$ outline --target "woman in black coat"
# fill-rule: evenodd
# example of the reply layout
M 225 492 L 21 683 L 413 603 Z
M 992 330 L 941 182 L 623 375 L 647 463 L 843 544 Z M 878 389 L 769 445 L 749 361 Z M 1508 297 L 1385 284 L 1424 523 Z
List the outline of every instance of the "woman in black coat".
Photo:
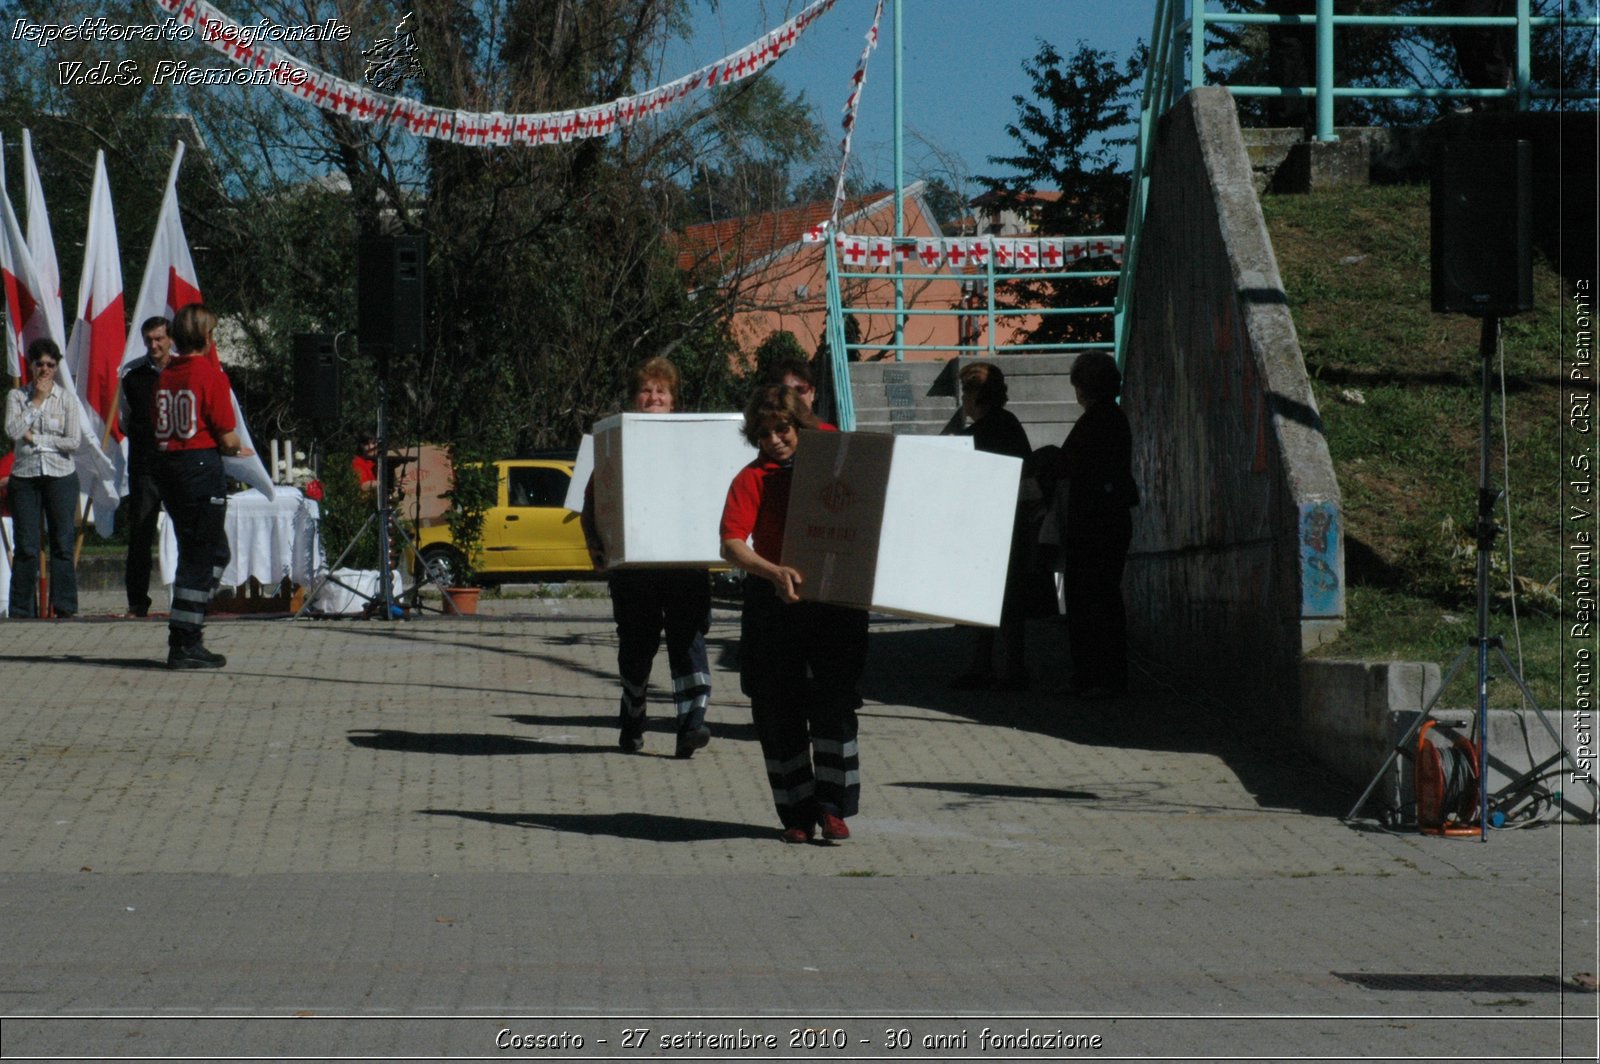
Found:
M 1140 498 L 1132 476 L 1132 446 L 1130 425 L 1117 400 L 1123 382 L 1113 357 L 1102 352 L 1085 352 L 1077 358 L 1069 376 L 1082 412 L 1061 448 L 1058 473 L 1066 482 L 1066 510 L 1062 524 L 1063 578 L 1066 612 L 1073 667 L 1067 693 L 1092 699 L 1116 697 L 1126 693 L 1128 685 L 1126 617 L 1121 584 L 1132 533 L 1131 510 Z

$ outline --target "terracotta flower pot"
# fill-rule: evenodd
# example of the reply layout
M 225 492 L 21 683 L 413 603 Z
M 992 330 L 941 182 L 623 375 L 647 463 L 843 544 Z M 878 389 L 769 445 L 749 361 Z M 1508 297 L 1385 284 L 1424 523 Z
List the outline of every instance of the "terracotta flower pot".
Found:
M 478 611 L 478 605 L 481 588 L 477 587 L 454 587 L 447 590 L 450 602 L 446 607 L 447 614 L 452 612 L 458 615 L 476 615 Z

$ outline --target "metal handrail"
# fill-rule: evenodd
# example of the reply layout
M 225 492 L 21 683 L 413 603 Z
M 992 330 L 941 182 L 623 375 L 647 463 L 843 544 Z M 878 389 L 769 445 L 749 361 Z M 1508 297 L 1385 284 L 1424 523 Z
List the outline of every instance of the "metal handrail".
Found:
M 1127 219 L 1124 265 L 1117 293 L 1116 348 L 1119 365 L 1126 363 L 1126 324 L 1131 310 L 1132 282 L 1138 261 L 1149 180 L 1154 120 L 1167 111 L 1185 90 L 1205 84 L 1206 27 L 1220 25 L 1308 25 L 1316 27 L 1316 85 L 1307 86 L 1226 85 L 1235 96 L 1314 98 L 1317 106 L 1315 140 L 1336 141 L 1333 101 L 1344 98 L 1470 99 L 1514 99 L 1521 110 L 1533 99 L 1594 97 L 1596 92 L 1534 87 L 1531 74 L 1532 30 L 1543 28 L 1578 30 L 1600 28 L 1600 16 L 1534 16 L 1530 0 L 1518 0 L 1514 16 L 1389 16 L 1334 13 L 1334 0 L 1318 0 L 1314 15 L 1211 12 L 1208 0 L 1190 0 L 1189 18 L 1182 18 L 1181 0 L 1158 0 L 1151 36 L 1151 51 L 1141 103 Z M 1344 26 L 1382 26 L 1408 28 L 1467 26 L 1515 28 L 1516 62 L 1513 87 L 1505 89 L 1429 86 L 1335 86 L 1335 29 Z

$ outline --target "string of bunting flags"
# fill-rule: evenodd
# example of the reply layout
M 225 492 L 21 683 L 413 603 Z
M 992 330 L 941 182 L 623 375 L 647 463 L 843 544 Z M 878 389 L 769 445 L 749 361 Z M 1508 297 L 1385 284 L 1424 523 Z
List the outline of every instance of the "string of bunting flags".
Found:
M 835 233 L 833 239 L 836 252 L 845 269 L 903 269 L 915 262 L 929 270 L 947 266 L 953 269 L 971 268 L 1015 271 L 1036 270 L 1057 270 L 1091 260 L 1108 258 L 1118 267 L 1122 266 L 1125 240 L 1123 236 L 1016 238 L 987 236 L 936 239 L 918 238 L 896 240 L 890 237 Z M 821 243 L 820 225 L 802 237 L 805 243 Z
M 788 50 L 838 0 L 815 0 L 798 14 L 754 42 L 686 76 L 637 94 L 577 110 L 529 114 L 446 109 L 383 93 L 314 68 L 284 50 L 256 39 L 256 35 L 206 0 L 154 0 L 158 7 L 196 30 L 195 39 L 207 44 L 241 67 L 260 74 L 262 81 L 325 110 L 358 120 L 402 128 L 414 135 L 477 147 L 554 144 L 604 136 L 652 116 L 698 92 L 742 80 L 762 71 Z
M 827 226 L 837 231 L 839 215 L 846 198 L 846 180 L 854 129 L 870 56 L 877 46 L 884 0 L 877 0 L 872 23 L 865 37 L 866 42 L 859 57 L 857 67 L 851 78 L 851 90 L 843 108 L 844 116 L 842 123 L 844 134 L 841 144 L 841 159 L 836 177 L 834 197 Z

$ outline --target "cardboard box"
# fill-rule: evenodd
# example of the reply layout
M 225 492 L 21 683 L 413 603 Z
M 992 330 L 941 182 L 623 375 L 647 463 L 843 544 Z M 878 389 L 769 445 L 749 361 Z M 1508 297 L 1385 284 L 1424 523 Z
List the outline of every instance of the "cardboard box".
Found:
M 608 417 L 594 425 L 594 472 L 596 524 L 611 568 L 688 566 L 711 567 L 724 565 L 720 552 L 719 525 L 728 489 L 735 475 L 757 455 L 743 437 L 741 414 L 623 414 Z
M 1022 465 L 1020 459 L 975 451 L 971 438 L 805 431 L 798 448 L 785 531 L 783 563 L 800 571 L 805 579 L 800 592 L 803 599 L 858 607 L 927 620 L 996 627 L 999 622 Z
M 564 508 L 572 512 L 581 513 L 588 484 L 593 474 L 593 434 L 584 434 L 581 439 L 569 488 L 563 504 Z

